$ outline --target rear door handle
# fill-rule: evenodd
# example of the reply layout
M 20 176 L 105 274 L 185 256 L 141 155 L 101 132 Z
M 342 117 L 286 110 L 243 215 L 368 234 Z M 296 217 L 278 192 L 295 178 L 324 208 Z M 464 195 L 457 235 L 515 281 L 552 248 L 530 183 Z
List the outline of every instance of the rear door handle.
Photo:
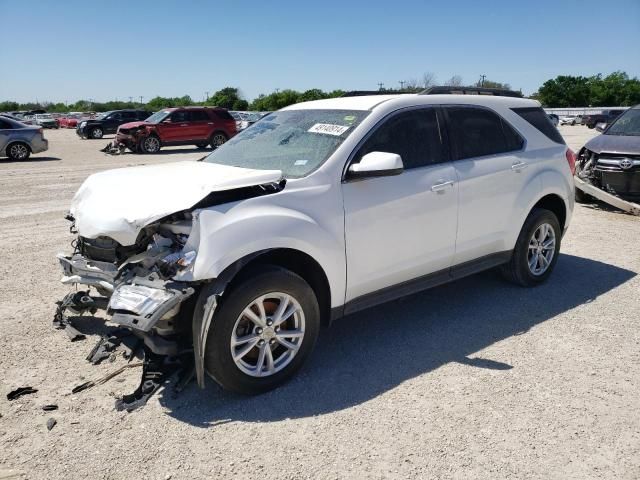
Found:
M 447 181 L 439 180 L 439 183 L 437 183 L 431 186 L 431 191 L 435 192 L 439 192 L 444 190 L 448 187 L 452 187 L 454 183 L 455 182 L 451 180 Z
M 512 164 L 511 169 L 515 171 L 519 171 L 524 169 L 528 166 L 526 162 L 519 162 Z

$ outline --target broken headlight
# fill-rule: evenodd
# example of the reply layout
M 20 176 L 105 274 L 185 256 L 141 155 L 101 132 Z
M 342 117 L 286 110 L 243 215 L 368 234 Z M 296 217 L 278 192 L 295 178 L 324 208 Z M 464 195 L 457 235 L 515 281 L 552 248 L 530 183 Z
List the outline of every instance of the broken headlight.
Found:
M 121 285 L 115 290 L 110 299 L 108 308 L 111 310 L 133 312 L 140 316 L 146 316 L 152 314 L 161 305 L 172 298 L 173 294 L 163 289 L 159 289 L 140 285 Z

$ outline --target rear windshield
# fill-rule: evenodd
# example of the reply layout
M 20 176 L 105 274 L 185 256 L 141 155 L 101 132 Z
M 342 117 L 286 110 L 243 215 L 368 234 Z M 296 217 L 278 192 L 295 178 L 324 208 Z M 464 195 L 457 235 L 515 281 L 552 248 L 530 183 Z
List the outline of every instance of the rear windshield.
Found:
M 512 110 L 524 119 L 547 137 L 554 142 L 561 144 L 565 144 L 565 142 L 559 131 L 555 128 L 542 108 L 538 107 L 527 107 L 525 108 L 512 108 Z

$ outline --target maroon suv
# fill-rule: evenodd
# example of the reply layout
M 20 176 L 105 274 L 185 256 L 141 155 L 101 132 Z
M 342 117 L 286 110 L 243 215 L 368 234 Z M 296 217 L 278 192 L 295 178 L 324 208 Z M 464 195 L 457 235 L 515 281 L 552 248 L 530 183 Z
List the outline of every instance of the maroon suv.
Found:
M 163 146 L 194 145 L 203 148 L 209 145 L 213 148 L 217 148 L 237 133 L 236 122 L 226 109 L 213 107 L 181 107 L 179 108 L 169 108 L 156 112 L 144 121 L 132 122 L 121 125 L 118 129 L 116 135 L 116 144 L 122 144 L 134 152 L 145 153 L 157 153 Z

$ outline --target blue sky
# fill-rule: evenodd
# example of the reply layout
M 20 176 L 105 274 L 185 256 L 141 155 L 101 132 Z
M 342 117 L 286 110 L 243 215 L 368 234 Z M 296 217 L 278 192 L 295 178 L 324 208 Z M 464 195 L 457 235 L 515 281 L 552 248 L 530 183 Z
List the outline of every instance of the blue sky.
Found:
M 74 101 L 85 97 L 101 101 L 117 98 L 190 95 L 196 99 L 225 86 L 237 86 L 248 100 L 277 88 L 376 89 L 378 81 L 395 88 L 400 80 L 420 79 L 424 72 L 433 72 L 441 83 L 456 73 L 467 83 L 476 82 L 482 73 L 492 80 L 507 82 L 529 95 L 545 80 L 560 74 L 586 75 L 623 69 L 633 76 L 640 76 L 640 0 L 582 1 L 412 1 L 272 1 L 161 1 L 140 0 L 93 2 L 80 1 L 0 0 L 1 37 L 0 48 L 0 100 Z

